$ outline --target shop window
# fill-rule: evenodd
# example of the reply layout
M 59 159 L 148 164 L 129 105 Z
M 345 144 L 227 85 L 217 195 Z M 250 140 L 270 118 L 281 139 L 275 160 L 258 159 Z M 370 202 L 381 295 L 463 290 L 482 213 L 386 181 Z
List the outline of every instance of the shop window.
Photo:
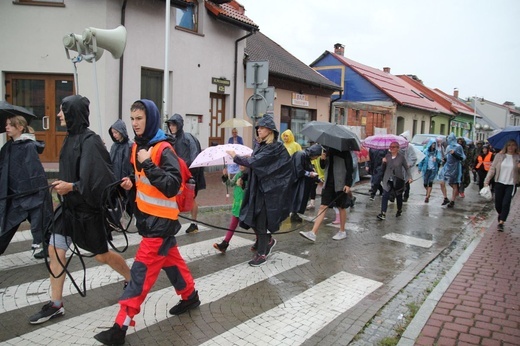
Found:
M 303 147 L 309 147 L 309 140 L 305 136 L 301 134 L 301 131 L 306 124 L 316 118 L 315 114 L 315 110 L 309 109 L 305 109 L 283 106 L 282 105 L 281 113 L 280 134 L 289 129 L 293 132 L 296 142 L 300 144 Z

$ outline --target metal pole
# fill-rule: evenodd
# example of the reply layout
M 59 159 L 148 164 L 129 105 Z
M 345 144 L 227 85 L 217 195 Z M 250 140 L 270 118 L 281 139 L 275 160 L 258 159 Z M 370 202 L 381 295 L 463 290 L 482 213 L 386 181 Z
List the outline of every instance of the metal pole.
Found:
M 476 97 L 473 97 L 474 105 L 474 109 L 473 126 L 473 141 L 476 146 L 476 136 L 477 138 L 476 131 L 476 127 L 475 129 L 476 121 Z
M 169 92 L 168 88 L 169 84 L 169 50 L 170 28 L 170 1 L 165 1 L 166 5 L 165 25 L 165 29 L 164 64 L 163 87 L 163 106 L 162 110 L 163 116 L 163 125 L 168 119 L 168 96 Z

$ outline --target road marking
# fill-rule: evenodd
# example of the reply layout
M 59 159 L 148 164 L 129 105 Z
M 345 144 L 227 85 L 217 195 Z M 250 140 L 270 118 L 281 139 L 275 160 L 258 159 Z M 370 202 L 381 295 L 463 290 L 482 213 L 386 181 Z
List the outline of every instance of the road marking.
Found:
M 403 243 L 408 245 L 412 245 L 426 248 L 430 248 L 433 244 L 433 241 L 405 235 L 394 233 L 391 233 L 384 235 L 383 238 Z
M 5 288 L 0 288 L 0 314 L 35 304 L 40 304 L 49 301 L 50 280 L 47 278 Z M 107 265 L 100 265 L 86 269 L 87 284 L 86 284 L 87 290 L 90 290 L 123 281 L 123 277 Z M 220 241 L 221 237 L 208 240 L 199 242 L 192 244 L 180 246 L 179 251 L 187 263 L 219 253 L 212 247 L 213 243 Z M 253 241 L 235 235 L 228 250 L 252 245 Z M 63 297 L 78 293 L 70 280 L 67 279 L 63 289 Z M 71 273 L 77 284 L 81 283 L 83 279 L 84 270 L 79 270 Z M 133 258 L 126 261 L 129 266 L 133 265 Z
M 222 270 L 206 276 L 196 279 L 196 288 L 203 304 L 209 304 L 237 291 L 241 290 L 308 262 L 308 260 L 281 252 L 275 252 L 269 258 L 266 264 L 261 267 L 251 267 L 245 262 Z M 55 323 L 50 324 L 43 329 L 39 329 L 4 342 L 9 345 L 34 344 L 42 345 L 71 344 L 96 344 L 93 336 L 106 328 L 111 327 L 119 309 L 119 304 L 111 306 L 87 313 Z M 135 317 L 136 324 L 135 328 L 130 328 L 127 333 L 128 335 L 172 317 L 169 313 L 169 309 L 175 305 L 179 299 L 170 287 L 161 290 L 149 293 L 141 308 L 141 313 Z M 338 295 L 338 292 L 344 292 L 336 291 L 334 295 Z M 330 295 L 327 299 L 331 299 Z
M 258 343 L 260 335 L 263 344 L 287 344 L 283 341 L 290 340 L 290 345 L 298 345 L 303 343 L 339 316 L 347 311 L 382 285 L 382 283 L 345 272 L 339 272 L 295 297 L 237 326 L 202 344 L 206 346 L 213 345 L 253 345 Z
M 2 255 L 0 262 L 0 270 L 6 270 L 29 266 L 45 262 L 41 259 L 35 259 L 31 250 L 28 251 L 20 252 L 14 254 Z M 121 233 L 113 234 L 114 240 L 112 242 L 116 248 L 121 249 L 126 245 L 126 241 Z M 30 231 L 24 231 L 20 232 L 17 232 L 13 240 L 20 241 L 24 241 L 31 240 L 32 238 Z M 139 244 L 141 237 L 138 233 L 127 233 L 128 239 L 128 245 L 131 246 Z M 176 237 L 188 235 L 184 232 L 189 226 L 189 224 L 183 224 Z M 211 229 L 203 225 L 198 225 L 199 232 L 207 231 Z M 90 254 L 90 252 L 83 251 L 84 255 Z M 38 253 L 41 250 L 37 250 Z

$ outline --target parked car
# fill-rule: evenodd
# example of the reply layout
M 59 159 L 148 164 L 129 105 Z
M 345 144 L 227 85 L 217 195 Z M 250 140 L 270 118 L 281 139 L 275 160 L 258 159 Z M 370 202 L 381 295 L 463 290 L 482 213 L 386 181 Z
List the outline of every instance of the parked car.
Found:
M 444 138 L 443 143 L 447 142 L 446 141 L 446 135 L 438 134 L 418 134 L 414 135 L 411 141 L 411 144 L 417 149 L 421 151 L 423 151 L 424 148 L 430 139 L 435 139 L 438 137 L 442 137 Z

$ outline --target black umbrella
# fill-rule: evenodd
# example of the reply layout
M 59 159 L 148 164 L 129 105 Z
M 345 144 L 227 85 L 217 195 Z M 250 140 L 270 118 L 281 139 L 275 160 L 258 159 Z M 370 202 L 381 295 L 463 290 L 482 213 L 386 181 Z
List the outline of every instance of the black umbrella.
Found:
M 355 133 L 349 130 L 347 126 L 317 121 L 312 121 L 305 125 L 301 131 L 302 134 L 306 136 L 311 140 L 324 146 L 330 147 L 342 151 L 359 151 L 361 146 L 360 140 Z
M 30 111 L 24 108 L 19 106 L 13 105 L 5 101 L 0 101 L 0 133 L 5 133 L 6 119 L 11 116 L 22 115 L 27 121 L 29 125 L 32 118 L 36 118 L 36 115 Z

